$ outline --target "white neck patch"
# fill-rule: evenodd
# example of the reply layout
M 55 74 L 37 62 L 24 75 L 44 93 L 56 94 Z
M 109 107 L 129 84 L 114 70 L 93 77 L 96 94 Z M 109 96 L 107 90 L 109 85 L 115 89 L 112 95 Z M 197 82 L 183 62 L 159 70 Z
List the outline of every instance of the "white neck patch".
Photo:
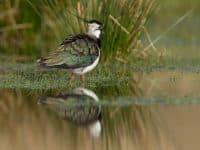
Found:
M 96 38 L 100 38 L 101 31 L 100 30 L 97 30 L 93 31 L 88 31 L 88 34 L 96 37 Z
M 96 38 L 100 38 L 101 30 L 99 29 L 100 25 L 95 23 L 90 23 L 92 24 L 88 24 L 88 34 L 96 37 Z

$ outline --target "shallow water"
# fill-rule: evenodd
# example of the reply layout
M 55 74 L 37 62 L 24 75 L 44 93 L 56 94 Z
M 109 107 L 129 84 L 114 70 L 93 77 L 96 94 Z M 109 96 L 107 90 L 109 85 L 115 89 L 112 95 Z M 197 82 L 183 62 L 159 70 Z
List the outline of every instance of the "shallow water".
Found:
M 75 84 L 65 87 L 68 84 L 66 76 L 61 73 L 48 75 L 47 73 L 39 74 L 34 66 L 25 64 L 14 65 L 0 64 L 0 86 L 6 88 L 13 88 L 11 89 L 0 89 L 0 126 L 1 130 L 0 139 L 0 149 L 5 150 L 36 150 L 52 150 L 57 149 L 61 150 L 68 149 L 72 150 L 79 149 L 87 150 L 94 149 L 127 150 L 131 149 L 140 150 L 198 150 L 199 146 L 200 130 L 199 131 L 200 121 L 199 117 L 200 113 L 200 87 L 199 60 L 200 55 L 199 46 L 199 11 L 198 7 L 199 1 L 195 0 L 191 1 L 174 1 L 173 3 L 167 0 L 163 0 L 153 15 L 153 19 L 148 28 L 150 36 L 154 40 L 181 16 L 186 12 L 194 8 L 194 12 L 181 23 L 168 33 L 163 36 L 159 42 L 155 44 L 158 52 L 161 49 L 166 49 L 168 56 L 176 59 L 185 58 L 189 61 L 183 63 L 184 66 L 173 63 L 168 66 L 157 66 L 152 68 L 136 66 L 131 67 L 135 71 L 126 79 L 122 79 L 115 84 L 116 80 L 110 81 L 110 73 L 106 79 L 94 79 L 80 87 Z M 40 81 L 40 77 L 47 79 L 52 78 L 54 81 Z M 25 69 L 29 73 L 18 74 Z M 15 82 L 16 78 L 22 82 Z M 14 71 L 18 76 L 13 75 Z M 149 45 L 148 40 L 145 45 Z M 121 79 L 117 75 L 116 79 Z M 51 89 L 45 87 L 55 87 Z M 57 89 L 58 86 L 62 87 Z
M 0 110 L 1 114 L 0 121 L 1 132 L 0 139 L 0 149 L 21 149 L 19 150 L 28 149 L 85 149 L 141 149 L 163 150 L 176 149 L 199 149 L 198 139 L 200 138 L 200 130 L 197 129 L 200 124 L 199 116 L 200 112 L 199 97 L 199 89 L 200 75 L 192 73 L 170 72 L 153 72 L 151 73 L 134 73 L 128 85 L 129 89 L 124 90 L 119 87 L 99 87 L 92 89 L 80 87 L 68 90 L 49 90 L 41 92 L 36 90 L 18 89 L 8 90 L 4 89 L 0 90 Z M 193 103 L 193 105 L 184 105 L 189 103 Z

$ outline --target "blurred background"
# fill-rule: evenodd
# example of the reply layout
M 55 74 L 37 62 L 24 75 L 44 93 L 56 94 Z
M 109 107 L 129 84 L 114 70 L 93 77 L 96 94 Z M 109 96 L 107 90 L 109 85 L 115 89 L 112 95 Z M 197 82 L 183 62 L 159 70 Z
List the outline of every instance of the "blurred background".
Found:
M 4 0 L 0 2 L 0 49 L 1 57 L 14 56 L 22 60 L 28 58 L 36 58 L 42 55 L 46 55 L 50 51 L 54 49 L 61 41 L 69 35 L 85 31 L 85 25 L 74 16 L 72 15 L 75 14 L 88 19 L 95 18 L 100 20 L 107 25 L 104 34 L 103 57 L 112 56 L 118 52 L 122 55 L 129 49 L 125 45 L 131 45 L 125 39 L 129 36 L 116 25 L 116 20 L 131 33 L 131 29 L 137 29 L 134 25 L 139 19 L 145 21 L 144 26 L 148 33 L 152 41 L 161 35 L 162 38 L 154 45 L 159 53 L 166 53 L 171 56 L 176 57 L 188 57 L 186 56 L 196 57 L 200 57 L 199 48 L 199 33 L 198 29 L 200 24 L 199 13 L 200 2 L 197 0 L 186 1 L 188 0 L 176 0 L 172 2 L 167 0 L 156 1 L 150 0 L 144 1 L 138 0 L 134 3 L 130 0 L 122 1 L 124 0 L 119 0 L 114 2 L 110 0 L 101 2 L 94 0 L 87 2 L 83 0 L 79 1 L 67 1 L 63 0 L 59 1 L 51 1 L 45 0 L 41 1 L 37 0 L 32 1 L 28 0 Z M 130 49 L 144 49 L 149 43 L 147 35 L 142 28 L 137 28 L 141 32 L 139 37 L 138 33 L 134 33 L 133 38 L 137 39 L 139 44 L 134 40 L 130 41 L 135 45 Z M 166 34 L 162 35 L 172 25 L 188 12 L 192 10 L 192 12 L 178 24 L 174 27 Z M 125 6 L 131 3 L 134 10 L 133 12 L 131 8 L 127 10 Z M 114 21 L 110 18 L 110 14 L 114 17 Z M 117 35 L 113 35 L 113 31 L 117 31 Z M 138 20 L 137 16 L 141 14 L 142 14 Z M 139 21 L 139 25 L 143 26 L 143 24 Z M 124 7 L 117 6 L 123 4 Z M 114 46 L 107 46 L 109 45 L 116 45 Z M 140 43 L 142 43 L 142 48 Z
M 200 23 L 200 0 L 194 0 L 156 0 L 74 0 L 0 0 L 0 107 L 0 125 L 1 129 L 0 142 L 0 149 L 10 150 L 15 149 L 49 149 L 127 149 L 176 150 L 199 149 L 199 140 L 200 130 L 198 129 L 200 124 L 199 117 L 200 112 L 199 97 L 200 75 L 199 77 L 200 37 L 199 31 Z M 58 114 L 43 106 L 37 104 L 39 97 L 52 95 L 57 96 L 61 93 L 66 93 L 82 84 L 78 82 L 69 83 L 65 72 L 43 72 L 36 69 L 35 62 L 38 57 L 46 55 L 53 50 L 69 35 L 86 31 L 86 25 L 77 19 L 76 15 L 88 19 L 94 18 L 103 22 L 106 26 L 102 39 L 103 43 L 101 63 L 95 70 L 94 75 L 89 74 L 85 86 L 91 90 L 99 97 L 100 101 L 107 102 L 107 106 L 102 106 L 101 133 L 100 137 L 96 139 L 92 138 L 88 130 L 88 126 L 78 126 L 69 121 L 64 120 Z M 186 69 L 179 71 L 176 67 L 179 58 Z M 159 61 L 164 58 L 168 61 L 161 66 Z M 156 62 L 158 66 L 153 73 L 151 68 Z M 138 66 L 145 71 L 136 71 Z M 196 68 L 197 74 L 193 69 L 193 62 Z M 135 70 L 130 66 L 136 64 Z M 193 103 L 197 105 L 180 105 Z M 120 63 L 113 63 L 116 59 Z M 126 62 L 130 61 L 131 65 Z

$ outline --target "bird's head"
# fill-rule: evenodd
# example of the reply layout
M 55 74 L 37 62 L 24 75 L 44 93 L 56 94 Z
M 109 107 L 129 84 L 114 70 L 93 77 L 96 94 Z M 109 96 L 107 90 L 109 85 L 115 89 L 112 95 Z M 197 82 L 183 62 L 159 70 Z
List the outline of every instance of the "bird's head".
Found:
M 103 29 L 103 24 L 100 22 L 96 20 L 90 20 L 92 21 L 88 21 L 88 34 L 97 37 L 95 38 L 100 38 L 101 33 Z

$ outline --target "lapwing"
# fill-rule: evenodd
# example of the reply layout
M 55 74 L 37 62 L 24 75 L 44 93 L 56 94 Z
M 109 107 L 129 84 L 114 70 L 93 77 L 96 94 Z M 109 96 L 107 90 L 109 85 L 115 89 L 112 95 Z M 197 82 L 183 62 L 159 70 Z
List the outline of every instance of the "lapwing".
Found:
M 103 24 L 99 21 L 95 20 L 90 20 L 92 21 L 87 21 L 88 27 L 88 32 L 86 33 L 79 34 L 72 36 L 70 36 L 63 41 L 57 48 L 56 50 L 51 52 L 48 56 L 41 58 L 36 62 L 38 62 L 40 67 L 48 69 L 63 69 L 68 71 L 72 73 L 71 77 L 70 78 L 72 81 L 74 78 L 74 74 L 76 74 L 81 75 L 81 79 L 84 80 L 84 74 L 92 70 L 96 67 L 98 63 L 100 58 L 101 38 L 101 33 L 103 28 Z
M 101 106 L 99 103 L 99 99 L 96 94 L 92 91 L 84 88 L 77 88 L 66 94 L 61 94 L 57 96 L 55 96 L 43 97 L 39 98 L 38 104 L 45 106 L 54 112 L 60 117 L 76 125 L 86 127 L 89 129 L 90 134 L 94 137 L 99 137 L 101 132 Z

